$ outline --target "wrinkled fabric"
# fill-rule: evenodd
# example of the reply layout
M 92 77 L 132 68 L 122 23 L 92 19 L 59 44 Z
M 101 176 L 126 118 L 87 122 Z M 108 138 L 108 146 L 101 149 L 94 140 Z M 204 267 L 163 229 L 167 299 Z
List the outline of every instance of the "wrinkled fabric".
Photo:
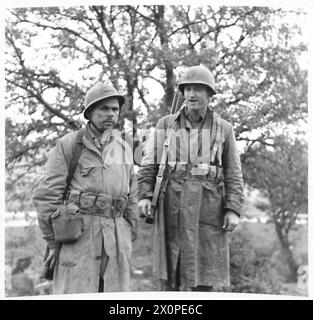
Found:
M 128 197 L 127 205 L 123 216 L 112 218 L 83 214 L 85 230 L 79 240 L 72 243 L 62 244 L 58 262 L 54 270 L 53 294 L 92 292 L 98 292 L 101 261 L 105 261 L 103 280 L 104 291 L 130 291 L 130 262 L 132 250 L 131 233 L 135 231 L 137 218 L 136 179 L 134 174 L 132 152 L 129 146 L 121 137 L 119 132 L 115 130 L 105 131 L 101 142 L 101 146 L 87 125 L 86 135 L 82 138 L 83 148 L 72 180 L 69 189 L 98 194 L 103 194 L 116 198 Z M 49 217 L 63 202 L 63 195 L 66 185 L 69 165 L 74 149 L 78 132 L 72 132 L 59 139 L 50 155 L 46 167 L 46 172 L 33 198 L 38 212 L 38 222 L 44 237 L 51 248 L 58 246 L 54 239 Z
M 157 129 L 168 129 L 166 133 L 157 130 L 148 140 L 145 146 L 144 155 L 138 175 L 138 199 L 152 198 L 156 175 L 158 170 L 158 162 L 166 134 L 170 134 L 169 149 L 169 160 L 158 203 L 158 211 L 154 228 L 154 276 L 158 279 L 167 281 L 170 287 L 180 287 L 212 286 L 216 287 L 229 285 L 229 255 L 227 239 L 227 233 L 222 230 L 222 226 L 225 210 L 229 209 L 240 215 L 243 199 L 243 186 L 240 161 L 232 126 L 227 122 L 219 118 L 218 120 L 223 132 L 221 139 L 217 147 L 217 156 L 221 159 L 223 171 L 219 180 L 207 172 L 196 171 L 196 174 L 191 174 L 191 165 L 198 159 L 204 159 L 211 165 L 210 161 L 213 145 L 210 145 L 210 134 L 216 115 L 208 108 L 206 117 L 201 125 L 203 130 L 200 138 L 204 141 L 200 148 L 195 148 L 195 142 L 199 137 L 194 138 L 192 128 L 183 110 L 174 115 L 169 115 L 160 119 L 157 125 Z

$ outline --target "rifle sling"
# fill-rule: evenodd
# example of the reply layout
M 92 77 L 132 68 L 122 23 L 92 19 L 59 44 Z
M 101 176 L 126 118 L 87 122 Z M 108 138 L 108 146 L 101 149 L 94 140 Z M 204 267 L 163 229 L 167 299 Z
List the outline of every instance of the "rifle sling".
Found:
M 69 165 L 69 170 L 68 175 L 66 181 L 66 186 L 64 194 L 64 200 L 66 196 L 67 195 L 70 183 L 72 179 L 80 157 L 82 150 L 83 146 L 82 139 L 85 133 L 85 128 L 80 128 L 82 129 L 79 129 L 76 141 L 74 148 L 74 152 L 73 153 L 72 158 Z

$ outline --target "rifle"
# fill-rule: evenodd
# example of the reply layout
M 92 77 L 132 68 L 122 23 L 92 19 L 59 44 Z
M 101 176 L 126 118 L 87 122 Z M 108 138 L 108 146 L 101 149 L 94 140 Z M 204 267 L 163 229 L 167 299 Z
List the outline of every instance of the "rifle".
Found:
M 151 207 L 149 216 L 145 218 L 145 222 L 149 224 L 153 224 L 155 220 L 156 211 L 157 203 L 160 191 L 161 186 L 163 181 L 163 177 L 167 161 L 168 156 L 169 136 L 167 136 L 164 143 L 163 148 L 162 154 L 156 179 L 153 196 L 151 203 Z M 178 88 L 176 88 L 172 102 L 170 112 L 170 114 L 173 114 L 177 112 L 181 106 L 184 99 Z
M 49 266 L 44 264 L 44 265 L 40 273 L 40 274 L 39 278 L 43 280 L 49 280 L 49 281 L 53 280 L 53 277 L 54 269 L 50 269 L 50 267 Z M 50 250 L 48 246 L 46 246 L 46 249 L 43 262 L 44 261 L 48 258 Z

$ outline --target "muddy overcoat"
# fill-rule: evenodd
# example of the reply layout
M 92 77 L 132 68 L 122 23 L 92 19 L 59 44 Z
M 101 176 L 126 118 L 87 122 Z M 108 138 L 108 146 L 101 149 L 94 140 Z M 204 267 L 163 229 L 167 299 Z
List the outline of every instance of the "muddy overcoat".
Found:
M 154 274 L 157 279 L 166 280 L 172 288 L 177 287 L 177 275 L 179 275 L 179 283 L 180 287 L 211 286 L 216 287 L 229 285 L 229 258 L 227 234 L 222 228 L 224 214 L 227 209 L 231 210 L 240 215 L 243 199 L 243 185 L 240 160 L 236 145 L 235 135 L 231 124 L 217 116 L 213 111 L 208 108 L 200 128 L 194 129 L 188 115 L 187 107 L 183 106 L 180 111 L 173 115 L 165 116 L 158 121 L 155 133 L 148 140 L 144 149 L 144 154 L 138 174 L 138 200 L 152 198 L 156 175 L 163 148 L 165 137 L 169 135 L 168 162 L 158 202 L 158 209 L 154 231 Z
M 137 218 L 136 180 L 133 169 L 133 159 L 131 149 L 121 137 L 117 130 L 106 130 L 102 138 L 103 148 L 99 143 L 87 124 L 85 134 L 82 139 L 83 147 L 73 178 L 70 184 L 70 194 L 81 192 L 81 194 L 102 194 L 114 198 L 128 197 L 125 211 L 123 216 L 113 218 L 83 214 L 85 230 L 77 242 L 62 244 L 58 261 L 54 271 L 53 288 L 53 294 L 93 292 L 98 292 L 100 272 L 100 265 L 102 260 L 101 270 L 104 270 L 103 278 L 104 286 L 104 291 L 130 291 L 130 263 L 132 248 L 131 233 L 135 230 Z M 78 131 L 68 134 L 58 140 L 48 159 L 45 174 L 33 198 L 38 212 L 38 222 L 44 237 L 51 248 L 59 245 L 54 242 L 54 236 L 49 216 L 63 203 L 63 198 L 70 161 L 74 151 Z M 88 196 L 84 199 L 88 203 Z

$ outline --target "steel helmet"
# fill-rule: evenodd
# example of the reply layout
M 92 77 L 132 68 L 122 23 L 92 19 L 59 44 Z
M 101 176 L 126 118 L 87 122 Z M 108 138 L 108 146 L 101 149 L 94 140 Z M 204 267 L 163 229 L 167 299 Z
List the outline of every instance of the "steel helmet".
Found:
M 85 108 L 83 112 L 84 118 L 88 119 L 87 111 L 91 109 L 89 108 L 95 103 L 103 99 L 110 98 L 118 98 L 120 109 L 125 102 L 125 98 L 121 95 L 118 92 L 113 86 L 99 82 L 91 88 L 88 91 L 85 98 Z
M 215 81 L 213 75 L 210 70 L 205 67 L 201 65 L 197 66 L 193 66 L 187 69 L 181 78 L 178 82 L 178 87 L 182 94 L 184 93 L 184 85 L 189 84 L 203 84 L 207 86 L 211 89 L 213 94 L 215 94 L 216 93 L 215 88 Z

